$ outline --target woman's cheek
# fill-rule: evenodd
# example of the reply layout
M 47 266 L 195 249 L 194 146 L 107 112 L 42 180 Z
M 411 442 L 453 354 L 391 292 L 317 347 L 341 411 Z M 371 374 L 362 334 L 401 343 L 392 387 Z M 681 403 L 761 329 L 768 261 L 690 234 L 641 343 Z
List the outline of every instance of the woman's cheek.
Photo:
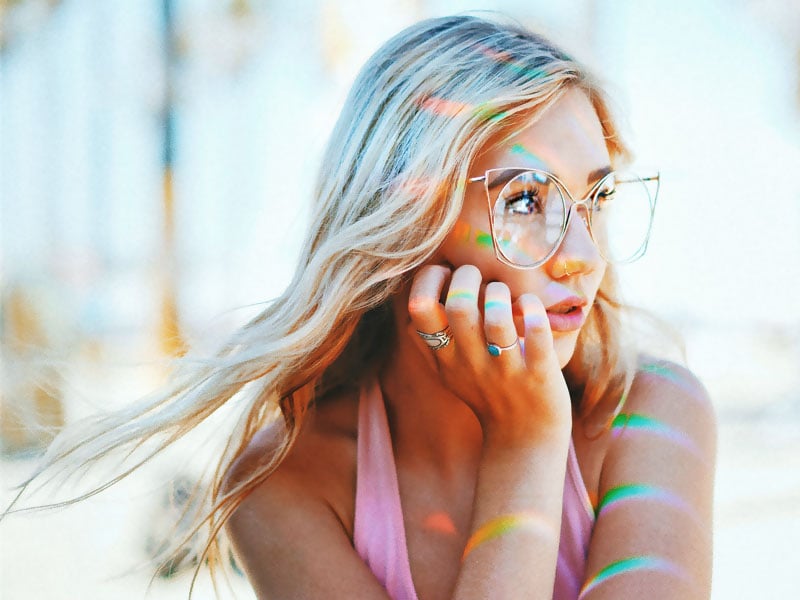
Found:
M 496 259 L 491 235 L 490 233 L 472 225 L 465 221 L 458 220 L 443 246 L 445 257 L 456 267 L 466 264 L 473 264 L 479 267 L 483 265 L 491 267 Z M 484 272 L 484 278 L 488 275 Z

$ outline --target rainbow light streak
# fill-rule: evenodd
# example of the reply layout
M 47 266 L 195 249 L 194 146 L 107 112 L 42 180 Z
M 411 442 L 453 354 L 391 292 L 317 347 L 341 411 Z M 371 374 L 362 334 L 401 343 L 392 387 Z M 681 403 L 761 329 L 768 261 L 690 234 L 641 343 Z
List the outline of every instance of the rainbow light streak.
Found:
M 493 245 L 492 241 L 492 237 L 490 233 L 483 232 L 478 230 L 476 233 L 475 241 L 477 245 L 485 247 L 492 247 Z
M 417 197 L 422 196 L 432 188 L 434 183 L 431 178 L 415 178 L 404 181 L 395 187 L 396 188 L 413 197 Z
M 544 170 L 548 169 L 544 160 L 531 152 L 520 143 L 517 143 L 511 146 L 510 150 L 512 154 L 517 154 L 522 156 L 537 163 L 537 168 Z M 538 182 L 543 184 L 548 182 L 546 178 L 542 173 L 534 173 L 534 179 Z
M 683 390 L 687 392 L 692 399 L 697 396 L 697 389 L 690 379 L 683 376 L 677 371 L 665 365 L 656 363 L 649 363 L 639 366 L 638 371 L 640 372 L 654 375 L 654 376 L 663 378 Z
M 494 309 L 496 308 L 503 309 L 507 309 L 511 308 L 510 304 L 507 302 L 496 300 L 490 300 L 486 301 L 484 305 L 486 310 Z
M 677 381 L 677 374 L 669 368 L 663 365 L 655 363 L 648 363 L 650 364 L 645 364 L 639 367 L 638 371 L 646 373 L 656 374 L 657 375 L 673 381 Z
M 468 290 L 451 290 L 447 296 L 447 300 L 458 299 L 476 300 L 476 295 L 472 292 Z
M 426 517 L 423 522 L 423 527 L 431 531 L 447 535 L 455 535 L 457 532 L 455 525 L 450 515 L 445 512 L 433 512 Z
M 489 247 L 493 247 L 492 238 L 491 234 L 478 229 L 474 229 L 466 223 L 459 220 L 453 227 L 451 234 L 457 241 L 466 243 L 474 241 L 478 246 Z
M 602 569 L 594 576 L 585 583 L 578 596 L 579 600 L 602 583 L 612 578 L 622 574 L 640 571 L 658 571 L 667 573 L 681 578 L 685 578 L 680 568 L 669 561 L 659 557 L 651 556 L 642 556 L 638 557 L 629 557 L 612 563 Z
M 472 105 L 461 102 L 446 99 L 435 96 L 428 96 L 418 100 L 417 104 L 421 109 L 435 114 L 440 116 L 455 117 L 463 111 L 472 110 Z
M 645 484 L 626 484 L 612 488 L 605 493 L 595 511 L 597 517 L 614 508 L 634 500 L 652 500 L 672 506 L 682 511 L 693 515 L 693 511 L 685 501 L 675 494 L 662 488 Z
M 627 431 L 638 431 L 650 433 L 668 440 L 686 449 L 692 453 L 699 456 L 700 452 L 695 443 L 685 433 L 678 431 L 664 423 L 648 416 L 636 413 L 621 413 L 613 419 L 611 424 L 612 436 L 617 437 L 622 435 Z
M 508 52 L 504 51 L 498 51 L 482 44 L 476 44 L 476 47 L 486 56 L 498 63 L 518 73 L 527 75 L 534 79 L 546 75 L 545 71 L 541 69 L 532 69 L 525 65 L 514 62 L 514 56 Z
M 517 143 L 512 145 L 510 149 L 511 153 L 521 155 L 527 158 L 537 162 L 544 166 L 544 161 L 539 157 L 531 152 L 521 144 Z
M 462 561 L 477 547 L 482 544 L 516 529 L 524 529 L 543 532 L 549 536 L 556 538 L 556 533 L 553 527 L 541 517 L 530 513 L 520 513 L 514 514 L 502 515 L 491 520 L 479 528 L 470 536 L 462 556 Z
M 457 221 L 453 227 L 451 234 L 456 240 L 463 242 L 469 241 L 471 233 L 471 227 L 466 223 L 462 221 Z
M 503 119 L 507 115 L 507 111 L 497 111 L 490 101 L 484 102 L 476 106 L 470 104 L 430 95 L 419 99 L 415 103 L 421 110 L 432 113 L 439 116 L 450 117 L 454 117 L 466 111 L 473 111 L 474 116 L 480 119 L 484 119 L 490 121 L 497 121 Z
M 487 101 L 479 105 L 475 109 L 475 116 L 480 119 L 484 119 L 490 121 L 500 121 L 508 115 L 508 111 L 499 111 Z

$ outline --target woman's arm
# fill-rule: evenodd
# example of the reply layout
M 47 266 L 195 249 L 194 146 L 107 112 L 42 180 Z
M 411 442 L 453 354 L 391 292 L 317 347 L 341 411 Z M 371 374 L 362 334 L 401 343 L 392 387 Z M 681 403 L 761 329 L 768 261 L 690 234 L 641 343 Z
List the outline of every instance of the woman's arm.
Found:
M 557 559 L 566 464 L 572 425 L 570 396 L 555 353 L 548 318 L 540 299 L 531 294 L 523 294 L 512 304 L 510 289 L 502 282 L 483 283 L 479 269 L 467 264 L 452 272 L 444 266 L 430 265 L 419 270 L 411 287 L 408 306 L 413 326 L 419 331 L 434 332 L 450 326 L 454 343 L 434 352 L 421 348 L 445 386 L 472 410 L 481 426 L 483 443 L 473 507 L 470 537 L 455 587 L 454 598 L 552 598 Z M 498 356 L 489 356 L 486 345 L 487 339 L 506 347 L 518 337 L 515 318 L 524 323 L 525 351 L 516 346 Z M 444 307 L 439 299 L 446 295 Z
M 571 408 L 569 394 L 556 357 L 545 310 L 536 297 L 522 296 L 516 309 L 525 322 L 525 352 L 492 357 L 487 352 L 485 339 L 501 341 L 516 335 L 509 290 L 504 284 L 492 283 L 485 287 L 486 310 L 483 316 L 476 303 L 483 294 L 480 274 L 475 267 L 460 267 L 451 277 L 449 268 L 425 266 L 417 276 L 408 301 L 414 328 L 432 332 L 451 326 L 454 343 L 434 353 L 423 345 L 423 356 L 435 359 L 434 369 L 452 392 L 471 407 L 482 426 L 483 442 L 471 520 L 471 536 L 462 561 L 452 598 L 552 598 L 558 550 L 565 471 L 571 428 Z M 228 529 L 239 557 L 259 598 L 387 598 L 386 593 L 355 551 L 345 523 L 349 522 L 332 508 L 327 491 L 302 457 L 311 437 L 301 435 L 292 453 L 273 475 L 246 499 L 229 521 Z M 445 288 L 451 291 L 444 307 L 439 300 Z M 319 448 L 308 451 L 307 456 L 320 456 Z
M 600 481 L 598 515 L 592 538 L 582 599 L 593 600 L 625 598 L 672 599 L 707 599 L 710 593 L 712 562 L 712 510 L 716 441 L 715 417 L 707 393 L 693 375 L 685 369 L 669 363 L 653 363 L 642 367 L 636 377 L 623 413 L 615 421 Z

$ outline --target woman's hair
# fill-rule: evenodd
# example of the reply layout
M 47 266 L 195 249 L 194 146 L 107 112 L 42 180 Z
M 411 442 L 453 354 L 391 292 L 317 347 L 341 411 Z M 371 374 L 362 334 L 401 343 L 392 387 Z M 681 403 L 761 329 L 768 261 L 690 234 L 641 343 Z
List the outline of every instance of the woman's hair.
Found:
M 234 403 L 238 415 L 207 491 L 205 509 L 195 517 L 194 531 L 207 526 L 207 558 L 215 560 L 219 530 L 241 501 L 276 469 L 294 443 L 311 404 L 343 386 L 356 385 L 367 371 L 379 367 L 393 336 L 392 297 L 440 246 L 461 213 L 467 171 L 478 150 L 501 128 L 513 132 L 528 125 L 570 88 L 583 89 L 596 109 L 613 162 L 626 160 L 628 153 L 612 120 L 604 94 L 583 66 L 542 37 L 519 26 L 469 15 L 424 20 L 397 34 L 370 58 L 356 79 L 327 146 L 314 192 L 311 224 L 295 276 L 283 294 L 233 335 L 212 361 L 181 361 L 168 387 L 157 396 L 65 432 L 53 443 L 31 481 L 53 466 L 78 468 L 93 464 L 113 450 L 153 444 L 147 455 L 110 482 L 110 486 L 190 431 L 223 406 Z M 613 269 L 609 266 L 590 316 L 579 337 L 576 353 L 565 371 L 579 416 L 605 424 L 627 388 L 631 373 L 619 340 L 619 319 Z M 226 482 L 225 476 L 259 429 L 282 415 L 284 425 L 279 446 L 242 476 Z

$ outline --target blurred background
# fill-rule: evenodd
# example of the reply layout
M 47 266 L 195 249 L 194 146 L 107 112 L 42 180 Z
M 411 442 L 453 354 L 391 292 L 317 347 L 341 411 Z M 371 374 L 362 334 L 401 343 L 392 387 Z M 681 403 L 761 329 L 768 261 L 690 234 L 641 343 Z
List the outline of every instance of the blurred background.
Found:
M 786 598 L 795 593 L 800 539 L 800 105 L 800 4 L 794 0 L 561 0 L 470 0 L 338 0 L 0 0 L 0 328 L 1 336 L 0 437 L 3 507 L 14 496 L 8 488 L 26 475 L 55 430 L 95 410 L 117 406 L 156 387 L 164 378 L 163 362 L 202 334 L 227 331 L 283 289 L 293 271 L 319 155 L 358 67 L 388 37 L 421 18 L 474 9 L 499 10 L 553 37 L 597 72 L 606 83 L 641 164 L 661 167 L 662 187 L 650 249 L 644 260 L 621 270 L 626 299 L 661 316 L 685 337 L 688 364 L 708 387 L 721 420 L 716 501 L 714 598 Z M 185 460 L 175 454 L 94 499 L 64 511 L 12 517 L 0 524 L 0 596 L 5 599 L 142 598 L 152 571 L 141 565 L 185 488 L 173 477 Z M 189 587 L 186 572 L 155 581 L 150 597 L 185 598 Z M 207 579 L 201 578 L 194 597 L 214 597 Z M 232 578 L 239 597 L 253 597 L 244 580 Z

